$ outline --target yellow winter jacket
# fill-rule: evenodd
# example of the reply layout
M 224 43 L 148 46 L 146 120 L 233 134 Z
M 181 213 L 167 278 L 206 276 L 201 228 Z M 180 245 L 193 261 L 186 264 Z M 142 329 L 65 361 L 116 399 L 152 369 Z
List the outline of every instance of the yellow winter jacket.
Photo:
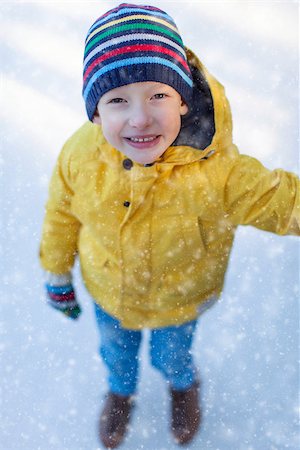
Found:
M 98 125 L 87 122 L 66 142 L 59 157 L 51 181 L 41 244 L 41 264 L 45 270 L 58 274 L 69 272 L 78 253 L 84 281 L 88 290 L 97 303 L 122 322 L 123 326 L 131 329 L 152 328 L 178 324 L 194 319 L 199 307 L 212 297 L 220 294 L 237 225 L 250 225 L 279 234 L 300 234 L 299 180 L 295 175 L 281 170 L 270 171 L 254 158 L 239 154 L 238 149 L 232 143 L 231 113 L 223 88 L 208 72 L 191 51 L 187 50 L 196 88 L 194 102 L 195 107 L 184 123 L 178 139 L 155 164 L 146 167 L 131 161 L 107 143 Z

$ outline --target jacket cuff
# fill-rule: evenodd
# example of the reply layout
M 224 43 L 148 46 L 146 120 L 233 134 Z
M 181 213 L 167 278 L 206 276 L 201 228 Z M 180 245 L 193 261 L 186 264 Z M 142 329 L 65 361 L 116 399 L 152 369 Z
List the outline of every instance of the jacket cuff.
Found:
M 46 271 L 44 273 L 44 279 L 45 283 L 51 286 L 64 286 L 72 283 L 72 276 L 71 272 L 68 272 L 64 274 L 56 274 Z

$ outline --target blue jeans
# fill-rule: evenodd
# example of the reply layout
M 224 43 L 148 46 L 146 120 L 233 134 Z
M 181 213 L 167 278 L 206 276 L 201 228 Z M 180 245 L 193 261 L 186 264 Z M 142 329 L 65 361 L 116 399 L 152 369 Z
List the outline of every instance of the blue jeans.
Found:
M 100 332 L 100 354 L 108 370 L 109 376 L 108 381 L 110 391 L 121 395 L 129 395 L 135 393 L 137 384 L 139 364 L 138 359 L 138 353 L 142 337 L 142 331 L 123 329 L 120 322 L 105 312 L 102 308 L 95 304 L 96 319 Z M 152 365 L 161 372 L 171 387 L 177 390 L 184 390 L 190 387 L 197 378 L 197 373 L 191 353 L 192 342 L 196 327 L 197 319 L 179 326 L 172 326 L 161 328 L 151 330 L 150 345 L 150 353 Z

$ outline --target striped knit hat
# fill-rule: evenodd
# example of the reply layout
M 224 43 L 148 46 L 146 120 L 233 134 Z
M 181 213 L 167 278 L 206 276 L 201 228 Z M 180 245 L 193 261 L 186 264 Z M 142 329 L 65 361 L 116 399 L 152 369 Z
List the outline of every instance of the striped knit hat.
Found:
M 166 84 L 174 88 L 189 105 L 191 99 L 193 83 L 183 44 L 177 28 L 172 18 L 163 11 L 152 6 L 145 6 L 129 4 L 122 4 L 100 17 L 89 29 L 85 44 L 83 79 L 83 94 L 89 119 L 92 120 L 99 101 L 102 95 L 114 88 L 137 82 L 154 81 Z

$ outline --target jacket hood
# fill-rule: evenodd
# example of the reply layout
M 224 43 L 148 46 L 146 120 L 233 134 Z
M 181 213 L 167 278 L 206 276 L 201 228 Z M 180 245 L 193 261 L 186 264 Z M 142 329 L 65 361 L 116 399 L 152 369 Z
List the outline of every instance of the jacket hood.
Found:
M 182 119 L 182 126 L 180 132 L 173 145 L 174 147 L 181 146 L 186 146 L 194 148 L 198 151 L 195 155 L 195 159 L 201 159 L 214 153 L 220 149 L 220 143 L 227 145 L 232 142 L 232 127 L 230 107 L 225 96 L 224 87 L 212 76 L 194 53 L 190 49 L 186 48 L 186 52 L 190 69 L 193 76 L 194 81 L 192 102 L 189 106 L 189 112 Z

